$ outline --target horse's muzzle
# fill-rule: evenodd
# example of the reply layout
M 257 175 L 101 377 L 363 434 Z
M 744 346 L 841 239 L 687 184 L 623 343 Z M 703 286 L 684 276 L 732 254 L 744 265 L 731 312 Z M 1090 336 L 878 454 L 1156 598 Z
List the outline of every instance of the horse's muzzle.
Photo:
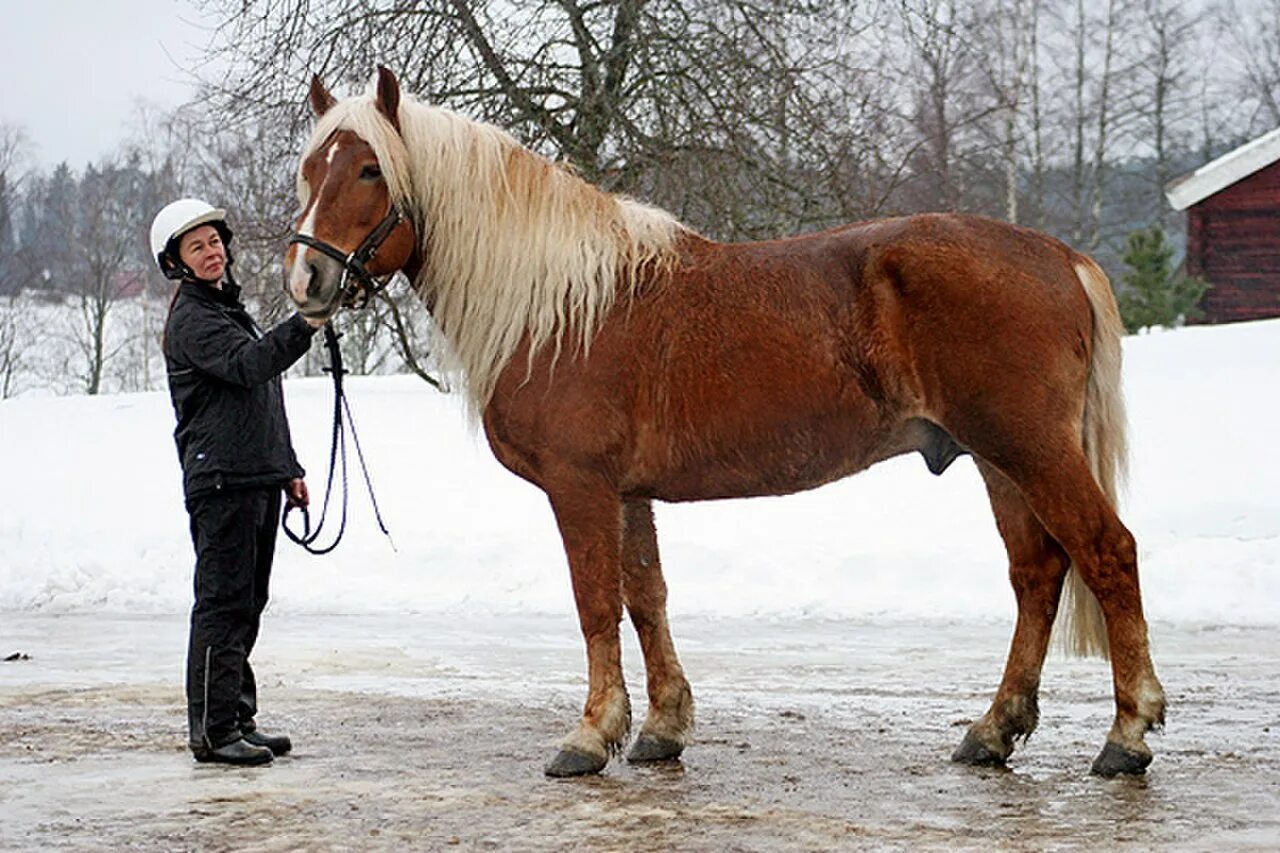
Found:
M 335 312 L 340 302 L 343 277 L 343 267 L 326 256 L 311 252 L 303 247 L 298 247 L 293 263 L 285 269 L 284 289 L 301 314 L 310 318 L 327 318 Z

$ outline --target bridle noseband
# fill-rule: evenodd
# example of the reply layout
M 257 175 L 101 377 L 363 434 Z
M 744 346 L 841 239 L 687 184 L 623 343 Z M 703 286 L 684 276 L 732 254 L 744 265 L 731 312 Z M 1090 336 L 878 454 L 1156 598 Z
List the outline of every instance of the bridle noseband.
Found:
M 288 244 L 299 243 L 316 250 L 341 264 L 344 272 L 334 296 L 334 300 L 340 300 L 343 306 L 351 308 L 363 308 L 373 295 L 385 288 L 394 276 L 394 272 L 377 278 L 365 267 L 390 234 L 405 218 L 396 204 L 392 203 L 387 214 L 373 229 L 359 246 L 349 254 L 345 254 L 338 248 L 308 235 L 295 232 L 289 239 Z

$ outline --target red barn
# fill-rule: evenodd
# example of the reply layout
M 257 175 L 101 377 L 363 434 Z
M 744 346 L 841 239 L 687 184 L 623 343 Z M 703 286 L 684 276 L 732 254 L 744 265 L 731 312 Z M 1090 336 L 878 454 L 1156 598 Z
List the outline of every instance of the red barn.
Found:
M 1165 195 L 1175 210 L 1187 210 L 1187 273 L 1206 279 L 1212 285 L 1200 304 L 1204 314 L 1199 322 L 1222 323 L 1280 316 L 1280 128 L 1256 139 L 1169 183 Z

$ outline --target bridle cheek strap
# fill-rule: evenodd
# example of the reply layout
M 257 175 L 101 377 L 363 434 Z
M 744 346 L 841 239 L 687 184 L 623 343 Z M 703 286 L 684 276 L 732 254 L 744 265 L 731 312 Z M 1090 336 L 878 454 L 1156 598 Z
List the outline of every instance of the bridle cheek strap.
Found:
M 372 296 L 386 287 L 395 272 L 381 277 L 376 277 L 368 271 L 366 266 L 391 233 L 405 218 L 397 206 L 393 202 L 387 214 L 372 230 L 360 245 L 348 255 L 334 246 L 307 235 L 295 232 L 289 239 L 288 244 L 298 243 L 320 252 L 342 265 L 343 277 L 335 293 L 335 300 L 340 300 L 342 305 L 353 308 L 363 308 Z

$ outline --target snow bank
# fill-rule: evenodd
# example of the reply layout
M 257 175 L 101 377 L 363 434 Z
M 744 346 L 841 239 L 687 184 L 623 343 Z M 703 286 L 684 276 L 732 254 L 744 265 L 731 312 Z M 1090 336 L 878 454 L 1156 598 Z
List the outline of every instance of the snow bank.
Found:
M 962 458 L 941 479 L 930 476 L 918 456 L 898 458 L 835 485 L 785 498 L 658 506 L 657 523 L 674 614 L 972 619 L 1007 618 L 1014 612 L 1002 548 L 972 462 Z M 1123 515 L 1139 539 L 1144 594 L 1150 619 L 1227 624 L 1280 623 L 1280 494 L 1274 437 L 1280 412 L 1280 328 L 1279 320 L 1142 335 L 1126 339 L 1126 385 L 1131 423 L 1132 477 Z M 284 540 L 278 545 L 273 607 L 295 612 L 565 612 L 573 607 L 567 570 L 546 498 L 495 463 L 482 436 L 470 433 L 458 399 L 438 394 L 413 377 L 349 379 L 349 393 L 379 499 L 398 551 L 378 533 L 364 494 L 354 491 L 347 539 L 334 554 L 316 559 Z M 171 431 L 174 417 L 164 392 L 99 397 L 21 398 L 0 402 L 0 610 L 172 612 L 189 608 L 192 558 Z M 323 493 L 332 403 L 325 379 L 285 382 L 295 440 L 317 502 Z

